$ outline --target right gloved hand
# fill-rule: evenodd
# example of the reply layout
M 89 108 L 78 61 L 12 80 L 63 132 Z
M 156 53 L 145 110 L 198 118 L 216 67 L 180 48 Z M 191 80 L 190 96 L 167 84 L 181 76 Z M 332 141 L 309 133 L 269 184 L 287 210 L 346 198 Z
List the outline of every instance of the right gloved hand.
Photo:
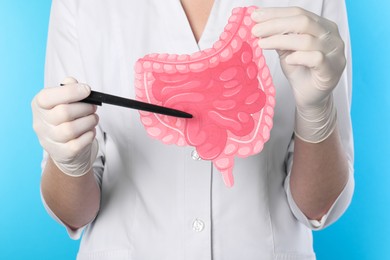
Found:
M 96 113 L 97 106 L 85 103 L 77 102 L 85 98 L 89 95 L 91 90 L 88 85 L 78 83 L 74 78 L 67 78 L 61 83 L 65 86 L 47 88 L 43 89 L 32 99 L 33 127 L 43 148 L 44 148 L 58 168 L 66 174 L 74 177 L 78 177 L 84 175 L 91 169 L 92 165 L 96 158 L 98 149 L 98 144 L 95 138 L 96 133 L 95 128 L 98 123 L 99 119 Z

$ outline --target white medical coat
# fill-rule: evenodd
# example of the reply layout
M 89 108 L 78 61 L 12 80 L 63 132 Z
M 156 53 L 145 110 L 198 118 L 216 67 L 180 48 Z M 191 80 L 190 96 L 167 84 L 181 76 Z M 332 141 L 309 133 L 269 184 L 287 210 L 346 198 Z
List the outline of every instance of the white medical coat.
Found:
M 97 133 L 100 149 L 94 168 L 102 192 L 101 209 L 95 220 L 84 228 L 78 259 L 137 259 L 198 260 L 315 259 L 312 243 L 312 229 L 321 229 L 335 221 L 347 208 L 353 194 L 353 144 L 350 118 L 351 86 L 351 62 L 347 21 L 344 1 L 324 0 L 251 0 L 215 0 L 208 23 L 198 44 L 195 39 L 179 0 L 109 0 L 53 0 L 48 39 L 45 81 L 45 86 L 57 86 L 62 79 L 69 75 L 88 84 L 95 90 L 126 97 L 134 98 L 134 65 L 136 60 L 150 53 L 166 53 L 189 54 L 211 47 L 222 31 L 234 7 L 251 5 L 264 6 L 300 6 L 336 22 L 345 41 L 348 66 L 334 94 L 338 115 L 338 123 L 343 145 L 348 155 L 350 170 L 350 178 L 344 190 L 331 209 L 321 222 L 310 222 L 295 204 L 289 189 L 289 175 L 293 156 L 294 100 L 289 84 L 281 70 L 277 54 L 273 51 L 264 51 L 276 89 L 276 103 L 273 128 L 270 139 L 261 153 L 244 159 L 236 158 L 234 169 L 235 185 L 229 189 L 223 183 L 222 178 L 209 161 L 194 160 L 191 155 L 195 148 L 167 145 L 149 137 L 140 121 L 138 111 L 106 105 L 98 109 L 100 120 Z M 74 240 L 80 237 L 82 230 L 67 230 Z M 59 221 L 47 206 L 50 214 Z

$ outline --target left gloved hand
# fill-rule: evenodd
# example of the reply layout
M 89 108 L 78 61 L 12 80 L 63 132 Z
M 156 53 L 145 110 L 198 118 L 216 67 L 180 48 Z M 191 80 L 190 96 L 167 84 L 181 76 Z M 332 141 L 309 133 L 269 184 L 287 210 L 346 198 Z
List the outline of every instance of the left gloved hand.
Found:
M 252 31 L 253 35 L 260 38 L 258 44 L 262 49 L 275 49 L 279 54 L 283 71 L 292 86 L 297 107 L 295 133 L 302 139 L 309 142 L 316 143 L 323 141 L 332 133 L 336 123 L 336 114 L 331 93 L 338 83 L 346 64 L 344 49 L 344 43 L 339 34 L 337 25 L 335 23 L 303 9 L 295 7 L 285 8 L 262 8 L 253 12 L 252 19 L 257 22 Z

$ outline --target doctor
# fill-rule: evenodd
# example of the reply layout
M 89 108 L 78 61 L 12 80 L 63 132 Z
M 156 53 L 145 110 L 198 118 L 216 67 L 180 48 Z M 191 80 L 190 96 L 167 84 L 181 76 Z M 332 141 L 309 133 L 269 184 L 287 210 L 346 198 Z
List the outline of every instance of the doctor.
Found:
M 312 243 L 312 230 L 322 229 L 337 220 L 347 208 L 353 194 L 353 149 L 351 125 L 349 113 L 351 99 L 351 62 L 347 19 L 344 1 L 323 0 L 315 1 L 308 0 L 248 1 L 227 0 L 109 1 L 53 0 L 48 39 L 45 83 L 46 87 L 36 95 L 32 102 L 34 128 L 45 152 L 41 188 L 44 204 L 50 214 L 65 227 L 72 238 L 78 239 L 84 231 L 77 259 L 222 259 L 315 259 Z M 234 7 L 253 5 L 261 7 L 252 14 L 252 18 L 257 24 L 251 32 L 259 39 L 258 43 L 264 50 L 276 89 L 276 102 L 274 124 L 270 139 L 261 153 L 244 159 L 236 158 L 234 172 L 236 182 L 233 188 L 227 188 L 209 161 L 193 159 L 193 148 L 165 145 L 148 137 L 136 111 L 107 106 L 98 109 L 93 105 L 77 102 L 89 95 L 91 87 L 95 90 L 123 96 L 134 97 L 133 65 L 137 59 L 149 53 L 191 53 L 211 47 L 218 38 Z M 56 88 L 62 80 L 65 86 Z

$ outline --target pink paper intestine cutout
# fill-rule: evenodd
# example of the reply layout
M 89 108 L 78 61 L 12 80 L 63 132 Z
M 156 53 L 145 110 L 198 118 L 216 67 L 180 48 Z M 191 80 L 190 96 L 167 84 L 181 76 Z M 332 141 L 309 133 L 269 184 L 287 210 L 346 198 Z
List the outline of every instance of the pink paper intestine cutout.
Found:
M 251 29 L 255 24 L 249 16 L 257 8 L 253 6 L 233 9 L 231 17 L 219 39 L 211 48 L 188 55 L 164 54 L 150 54 L 138 60 L 135 67 L 135 76 L 136 96 L 138 100 L 181 110 L 193 114 L 194 118 L 190 119 L 185 119 L 166 116 L 140 111 L 141 121 L 150 136 L 159 140 L 166 144 L 187 145 L 194 146 L 200 157 L 204 160 L 211 160 L 217 169 L 222 173 L 225 184 L 229 187 L 233 186 L 233 169 L 235 156 L 243 158 L 259 153 L 263 148 L 265 143 L 270 137 L 270 131 L 273 125 L 273 118 L 275 102 L 275 90 L 270 73 L 261 49 L 257 44 L 258 39 L 251 35 Z

